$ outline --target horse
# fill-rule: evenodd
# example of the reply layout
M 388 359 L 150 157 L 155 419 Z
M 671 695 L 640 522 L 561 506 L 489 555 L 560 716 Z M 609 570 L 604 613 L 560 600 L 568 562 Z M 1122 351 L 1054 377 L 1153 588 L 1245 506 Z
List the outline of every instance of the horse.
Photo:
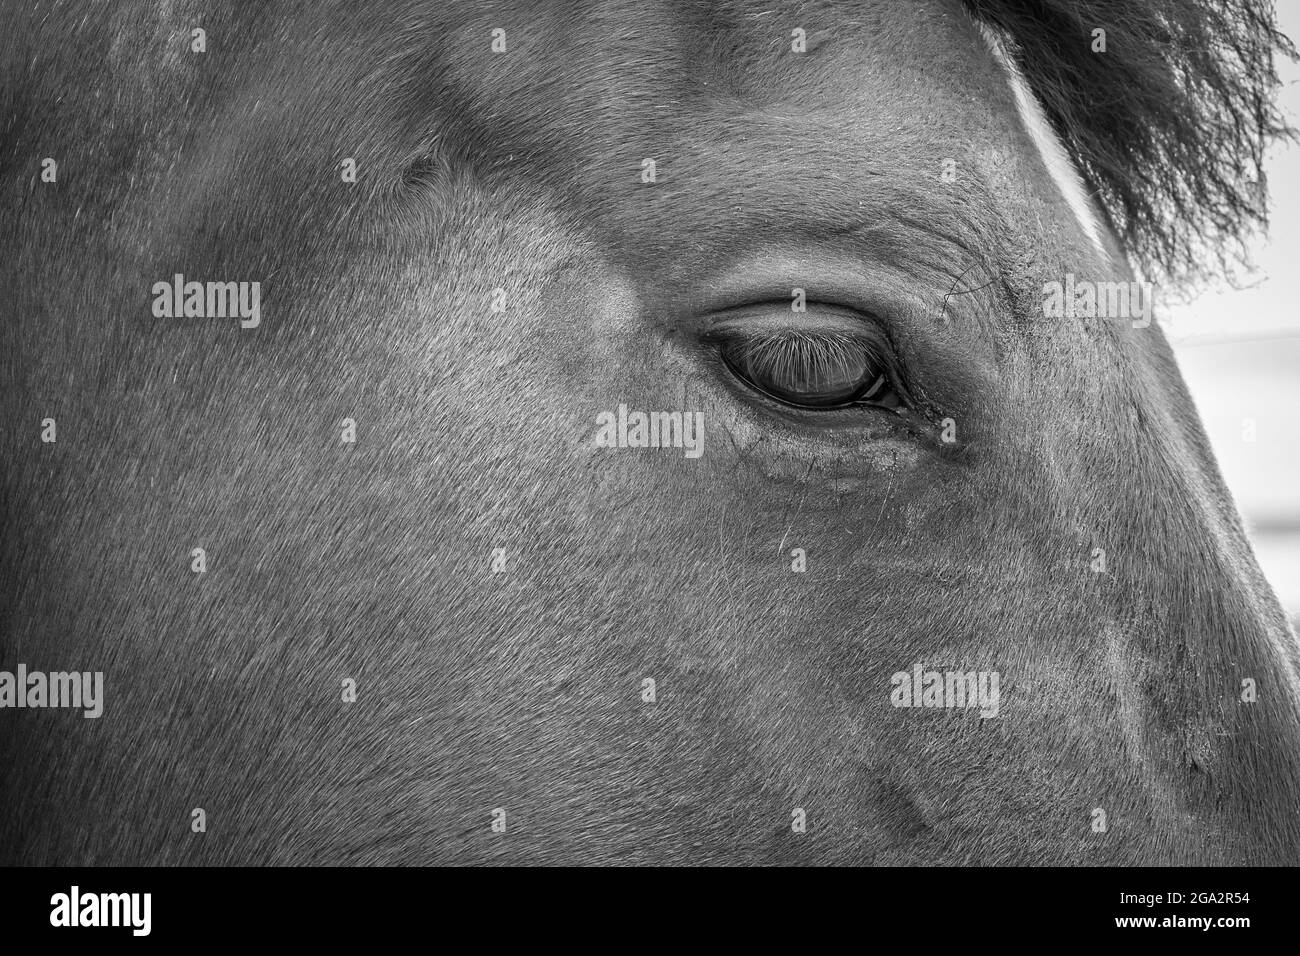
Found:
M 1259 569 L 1146 290 L 1187 290 L 1230 273 L 1239 247 L 1266 222 L 1262 150 L 1288 130 L 1273 106 L 1275 58 L 1292 53 L 1262 2 L 925 0 L 753 5 L 736 0 L 387 0 L 364 4 L 55 3 L 14 12 L 2 43 L 4 535 L 0 535 L 0 861 L 12 864 L 1272 865 L 1300 863 L 1300 663 L 1294 634 Z

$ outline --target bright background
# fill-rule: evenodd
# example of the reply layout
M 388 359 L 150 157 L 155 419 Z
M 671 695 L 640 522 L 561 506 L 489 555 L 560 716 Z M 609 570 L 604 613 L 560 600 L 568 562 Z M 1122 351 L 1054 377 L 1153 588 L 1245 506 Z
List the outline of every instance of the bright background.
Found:
M 1247 523 L 1261 567 L 1300 629 L 1300 483 L 1297 479 L 1300 448 L 1300 146 L 1288 143 L 1273 148 L 1265 167 L 1271 194 L 1271 230 L 1252 252 L 1256 271 L 1239 282 L 1240 288 L 1207 293 L 1186 307 L 1166 309 L 1167 332 L 1218 458 L 1222 473 Z M 1278 65 L 1283 84 L 1280 101 L 1290 123 L 1300 126 L 1300 65 L 1287 61 Z M 1300 3 L 1283 3 L 1278 14 L 1283 33 L 1300 40 Z M 1246 419 L 1255 420 L 1255 441 L 1244 440 Z

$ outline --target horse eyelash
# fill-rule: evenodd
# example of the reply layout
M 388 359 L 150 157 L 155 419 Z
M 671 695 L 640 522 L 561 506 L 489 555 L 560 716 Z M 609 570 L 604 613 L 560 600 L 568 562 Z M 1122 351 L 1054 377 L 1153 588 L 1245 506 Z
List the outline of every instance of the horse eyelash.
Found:
M 886 373 L 888 364 L 878 349 L 866 338 L 834 330 L 817 331 L 801 330 L 784 330 L 744 338 L 737 344 L 738 356 L 747 366 L 751 363 L 766 374 L 796 373 L 818 375 L 831 370 L 844 367 L 865 355 L 868 365 L 878 374 Z

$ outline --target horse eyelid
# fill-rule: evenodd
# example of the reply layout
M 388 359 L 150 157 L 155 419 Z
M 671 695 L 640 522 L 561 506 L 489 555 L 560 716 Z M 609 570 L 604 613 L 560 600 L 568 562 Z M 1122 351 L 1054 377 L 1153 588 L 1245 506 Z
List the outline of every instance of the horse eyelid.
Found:
M 741 348 L 751 348 L 757 351 L 767 348 L 781 348 L 783 338 L 791 345 L 796 338 L 807 342 L 822 339 L 828 352 L 852 343 L 864 352 L 870 372 L 870 383 L 863 394 L 843 405 L 825 406 L 826 410 L 854 407 L 897 407 L 910 405 L 909 391 L 902 377 L 901 366 L 891 341 L 883 329 L 864 318 L 831 327 L 764 327 L 743 329 L 744 322 L 727 323 L 708 330 L 702 338 L 715 346 L 724 365 L 749 388 L 782 404 L 813 409 L 820 407 L 813 405 L 803 406 L 776 395 L 761 383 L 754 381 L 726 356 L 727 346 L 739 344 Z M 871 399 L 885 392 L 896 400 L 891 404 L 877 406 Z M 752 312 L 758 307 L 748 306 L 736 311 Z

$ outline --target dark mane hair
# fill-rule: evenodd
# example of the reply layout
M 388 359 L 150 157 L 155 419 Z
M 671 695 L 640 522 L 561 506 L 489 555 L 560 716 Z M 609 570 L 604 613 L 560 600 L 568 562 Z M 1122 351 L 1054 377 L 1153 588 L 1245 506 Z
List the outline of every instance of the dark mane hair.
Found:
M 1272 3 L 1261 0 L 963 0 L 972 15 L 998 33 L 1103 210 L 1135 268 L 1145 275 L 1180 282 L 1231 270 L 1246 259 L 1246 239 L 1268 223 L 1262 156 L 1271 139 L 1295 135 L 1276 107 L 1275 55 L 1296 56 L 1292 43 L 1276 29 Z M 1092 51 L 1092 30 L 1105 29 L 1106 52 Z

